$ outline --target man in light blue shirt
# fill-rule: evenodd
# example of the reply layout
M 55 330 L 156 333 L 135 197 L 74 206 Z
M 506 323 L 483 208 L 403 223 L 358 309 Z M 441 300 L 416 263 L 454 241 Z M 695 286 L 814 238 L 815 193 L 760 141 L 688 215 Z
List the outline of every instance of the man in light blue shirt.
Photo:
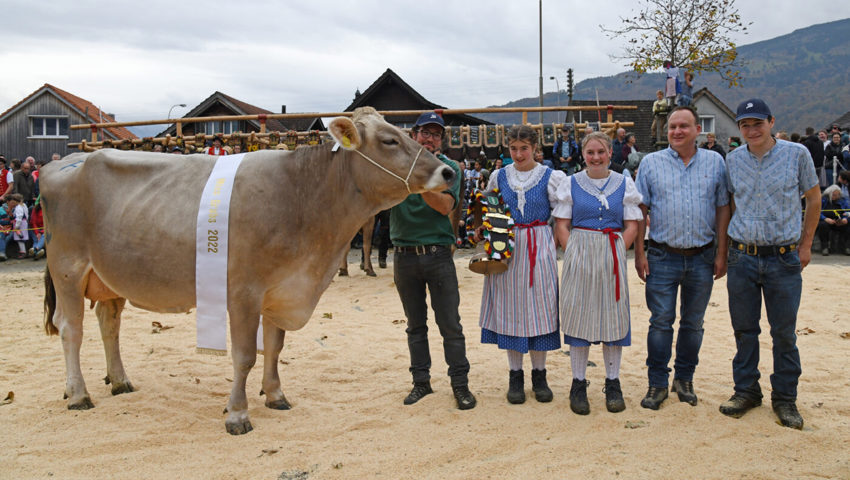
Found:
M 647 342 L 648 391 L 641 403 L 642 407 L 657 410 L 668 395 L 669 363 L 672 354 L 673 326 L 676 315 L 677 294 L 681 291 L 681 315 L 676 345 L 675 370 L 672 391 L 677 393 L 680 401 L 695 405 L 699 401 L 693 389 L 693 377 L 703 336 L 703 321 L 714 281 L 726 274 L 726 255 L 715 255 L 716 250 L 725 254 L 727 247 L 726 230 L 730 216 L 725 163 L 717 152 L 696 148 L 696 139 L 701 130 L 695 110 L 691 107 L 675 107 L 668 116 L 667 127 L 669 148 L 647 155 L 640 164 L 636 184 L 643 198 L 641 206 L 646 218 L 648 212 L 650 230 L 647 251 L 641 241 L 635 242 L 635 266 L 641 279 L 646 282 L 646 302 L 651 314 Z M 645 226 L 640 224 L 637 239 L 643 239 Z
M 738 419 L 752 408 L 761 405 L 762 395 L 759 383 L 759 342 L 761 306 L 763 296 L 773 344 L 772 406 L 782 425 L 802 430 L 803 420 L 796 407 L 797 387 L 801 366 L 795 332 L 802 287 L 801 271 L 810 262 L 812 241 L 820 214 L 820 188 L 811 155 L 805 146 L 773 138 L 771 131 L 775 121 L 770 110 L 762 99 L 749 99 L 738 106 L 736 120 L 745 144 L 727 155 L 729 185 L 734 213 L 728 228 L 729 243 L 727 285 L 731 322 L 734 330 L 737 350 L 733 361 L 734 395 L 720 406 L 721 413 Z M 802 221 L 800 196 L 805 197 L 805 216 Z

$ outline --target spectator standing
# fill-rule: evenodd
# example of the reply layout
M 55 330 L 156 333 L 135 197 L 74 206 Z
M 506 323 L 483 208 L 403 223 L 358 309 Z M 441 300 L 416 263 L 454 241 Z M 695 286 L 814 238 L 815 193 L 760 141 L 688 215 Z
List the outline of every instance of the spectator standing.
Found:
M 691 71 L 685 71 L 684 76 L 684 81 L 680 86 L 680 93 L 677 102 L 677 106 L 690 106 L 693 99 L 692 95 L 693 87 L 693 80 L 694 76 Z
M 838 173 L 842 169 L 842 165 L 844 157 L 842 151 L 840 133 L 833 133 L 831 136 L 831 141 L 824 147 L 824 169 L 827 183 L 833 184 L 836 179 Z M 834 168 L 839 170 L 834 172 Z
M 635 245 L 635 267 L 640 278 L 646 282 L 645 292 L 647 305 L 651 313 L 647 338 L 648 392 L 641 402 L 641 407 L 657 410 L 668 396 L 669 362 L 671 355 L 677 298 L 680 294 L 680 321 L 676 343 L 675 370 L 672 391 L 677 393 L 680 401 L 696 406 L 698 399 L 693 387 L 693 378 L 703 337 L 703 322 L 714 282 L 726 274 L 726 230 L 730 216 L 725 161 L 715 152 L 697 148 L 695 141 L 701 130 L 696 112 L 692 107 L 675 107 L 668 118 L 668 148 L 648 155 L 641 161 L 636 184 L 642 198 L 641 210 L 651 221 L 647 251 L 639 240 Z M 640 223 L 637 238 L 644 238 L 645 225 Z
M 611 165 L 616 165 L 621 167 L 625 165 L 628 159 L 628 154 L 624 154 L 624 148 L 627 143 L 626 130 L 620 127 L 616 132 L 616 136 L 612 143 L 612 153 L 610 161 Z
M 652 107 L 653 113 L 653 120 L 651 128 L 651 134 L 655 139 L 656 143 L 662 142 L 666 137 L 666 122 L 669 106 L 664 98 L 664 93 L 661 89 L 656 92 L 657 98 Z
M 726 154 L 725 150 L 716 142 L 716 137 L 714 133 L 708 133 L 706 136 L 706 141 L 699 147 L 701 148 L 714 151 L 721 155 L 725 160 Z
M 219 136 L 214 137 L 212 142 L 212 146 L 206 150 L 206 154 L 211 155 L 217 155 L 219 156 L 228 154 L 226 150 L 222 147 L 222 140 Z
M 460 182 L 459 167 L 444 156 L 439 154 L 438 158 L 454 170 L 456 180 L 448 190 L 441 192 L 426 192 L 410 195 L 400 204 L 392 208 L 390 217 L 390 234 L 394 247 L 394 280 L 407 320 L 407 339 L 410 355 L 410 369 L 413 379 L 413 388 L 403 403 L 407 405 L 414 404 L 433 391 L 430 384 L 431 359 L 428 338 L 426 292 L 430 294 L 435 320 L 443 339 L 443 350 L 453 392 L 458 408 L 462 410 L 475 408 L 476 400 L 468 387 L 469 362 L 466 357 L 465 340 L 460 322 L 458 281 L 451 250 L 455 242 L 455 227 L 448 216 L 459 202 Z M 441 147 L 444 130 L 444 119 L 434 112 L 425 112 L 418 118 L 411 132 L 412 138 L 430 152 L 435 152 Z
M 579 170 L 575 167 L 578 165 L 578 147 L 575 140 L 571 126 L 565 125 L 562 129 L 561 136 L 555 143 L 553 147 L 553 159 L 557 159 L 559 162 L 553 162 L 555 165 L 555 169 L 562 170 L 569 176 Z
M 772 138 L 771 133 L 775 120 L 764 100 L 754 98 L 743 102 L 737 108 L 736 123 L 747 144 L 727 156 L 729 187 L 735 209 L 728 229 L 729 241 L 727 289 L 730 315 L 737 349 L 733 362 L 734 395 L 720 406 L 720 412 L 736 419 L 763 402 L 759 381 L 760 322 L 763 297 L 771 334 L 774 372 L 770 375 L 772 407 L 782 425 L 802 430 L 803 420 L 796 406 L 798 380 L 802 371 L 795 330 L 802 288 L 802 271 L 811 260 L 811 247 L 820 212 L 820 191 L 815 169 L 807 150 L 802 146 Z M 801 196 L 805 196 L 805 218 L 801 210 Z
M 674 66 L 672 62 L 666 61 L 664 64 L 666 74 L 665 89 L 665 96 L 667 99 L 668 106 L 672 108 L 675 104 L 675 99 L 679 91 L 679 71 L 678 67 Z
M 35 187 L 33 178 L 31 174 L 31 167 L 29 161 L 26 161 L 20 165 L 20 169 L 13 174 L 14 186 L 13 192 L 21 195 L 22 199 L 21 201 L 28 207 L 32 205 L 35 199 L 34 195 Z M 27 160 L 32 159 L 32 157 L 28 157 Z
M 12 193 L 14 180 L 12 170 L 5 167 L 7 166 L 5 157 L 0 156 L 0 204 L 6 199 L 8 195 Z

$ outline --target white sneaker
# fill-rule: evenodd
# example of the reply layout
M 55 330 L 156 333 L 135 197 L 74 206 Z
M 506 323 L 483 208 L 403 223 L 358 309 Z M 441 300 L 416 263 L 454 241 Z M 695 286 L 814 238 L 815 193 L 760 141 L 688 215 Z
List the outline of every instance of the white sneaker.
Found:
M 34 258 L 37 260 L 42 258 L 44 257 L 46 253 L 44 249 L 42 248 L 37 251 Z

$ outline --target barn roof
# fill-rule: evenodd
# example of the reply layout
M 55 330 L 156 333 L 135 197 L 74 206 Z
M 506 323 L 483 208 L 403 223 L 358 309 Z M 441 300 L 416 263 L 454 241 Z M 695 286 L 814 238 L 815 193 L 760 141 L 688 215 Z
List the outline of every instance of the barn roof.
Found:
M 446 107 L 427 100 L 391 69 L 387 68 L 385 72 L 381 75 L 363 92 L 359 94 L 355 94 L 355 98 L 345 111 L 352 111 L 359 107 L 370 106 L 380 110 L 435 110 L 446 109 Z M 489 124 L 490 122 L 473 116 L 462 114 L 443 115 L 447 125 L 472 125 Z M 389 90 L 395 90 L 397 95 L 388 95 Z M 398 117 L 392 117 L 387 120 L 393 123 Z
M 247 115 L 274 114 L 274 112 L 252 105 L 218 91 L 216 91 L 183 116 L 183 118 L 199 117 L 213 105 L 219 103 L 232 111 L 234 115 Z M 321 130 L 325 129 L 320 117 L 311 118 L 285 119 L 266 119 L 266 131 L 278 131 L 285 132 L 291 130 L 304 131 L 316 129 Z M 167 129 L 157 135 L 159 137 L 169 134 L 176 135 L 176 125 L 170 125 Z M 259 130 L 260 126 L 259 120 L 246 120 Z
M 47 83 L 8 109 L 0 115 L 0 123 L 41 95 L 47 93 L 55 96 L 90 123 L 110 123 L 115 121 L 113 116 L 102 111 L 90 101 L 77 96 L 56 87 Z M 138 137 L 124 127 L 110 127 L 102 129 L 107 132 L 115 139 L 134 139 Z

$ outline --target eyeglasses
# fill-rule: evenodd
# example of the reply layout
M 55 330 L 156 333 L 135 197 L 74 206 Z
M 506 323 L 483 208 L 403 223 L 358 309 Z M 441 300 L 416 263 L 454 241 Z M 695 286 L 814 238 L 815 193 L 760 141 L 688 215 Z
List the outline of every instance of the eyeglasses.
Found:
M 425 138 L 433 138 L 438 139 L 442 137 L 443 132 L 439 131 L 432 131 L 421 129 L 418 132 L 418 134 Z

